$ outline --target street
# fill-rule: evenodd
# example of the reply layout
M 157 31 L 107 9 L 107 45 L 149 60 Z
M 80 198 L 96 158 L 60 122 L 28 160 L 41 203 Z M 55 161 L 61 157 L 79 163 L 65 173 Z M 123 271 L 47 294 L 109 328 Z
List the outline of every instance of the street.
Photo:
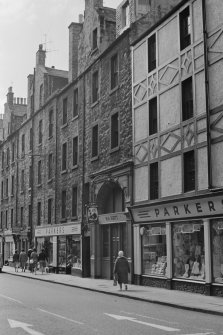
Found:
M 5 274 L 0 274 L 0 304 L 1 308 L 0 319 L 0 335 L 48 335 L 52 334 L 57 335 L 84 334 L 88 335 L 93 334 L 110 335 L 121 334 L 125 335 L 146 334 L 158 335 L 167 334 L 196 335 L 206 335 L 223 334 L 222 323 L 222 316 L 217 316 L 168 307 L 155 304 L 146 303 L 119 297 L 56 284 L 49 283 L 22 277 L 18 277 Z

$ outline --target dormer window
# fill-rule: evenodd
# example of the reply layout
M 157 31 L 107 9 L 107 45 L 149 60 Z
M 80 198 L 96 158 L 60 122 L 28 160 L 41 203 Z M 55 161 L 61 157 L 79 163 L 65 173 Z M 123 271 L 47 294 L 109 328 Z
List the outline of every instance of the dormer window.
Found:
M 129 14 L 129 3 L 128 1 L 123 5 L 122 10 L 122 28 L 128 27 L 130 25 Z
M 97 49 L 98 45 L 97 43 L 98 35 L 97 29 L 96 27 L 93 31 L 92 47 L 93 50 Z

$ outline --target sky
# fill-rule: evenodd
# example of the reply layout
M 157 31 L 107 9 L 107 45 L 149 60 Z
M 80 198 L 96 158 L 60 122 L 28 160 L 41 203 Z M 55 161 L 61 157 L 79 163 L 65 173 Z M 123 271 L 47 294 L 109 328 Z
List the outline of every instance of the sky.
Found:
M 16 0 L 12 1 L 8 0 L 0 0 L 0 114 L 4 113 L 4 104 L 6 101 L 6 95 L 10 86 L 13 86 L 14 97 L 27 98 L 27 75 L 33 74 L 36 58 L 36 53 L 41 43 L 47 51 L 46 58 L 46 66 L 54 66 L 59 69 L 68 70 L 68 40 L 69 36 L 68 27 L 71 22 L 78 22 L 79 14 L 84 14 L 85 0 Z M 104 0 L 103 5 L 107 7 L 116 8 L 121 2 L 121 0 Z

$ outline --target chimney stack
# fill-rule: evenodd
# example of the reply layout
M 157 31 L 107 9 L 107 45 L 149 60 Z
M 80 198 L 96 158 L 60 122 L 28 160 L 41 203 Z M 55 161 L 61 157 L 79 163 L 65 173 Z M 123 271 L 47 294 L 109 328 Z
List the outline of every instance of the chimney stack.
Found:
M 68 26 L 69 32 L 69 71 L 68 78 L 69 82 L 73 81 L 78 75 L 78 47 L 80 36 L 80 35 L 83 25 L 82 23 L 71 23 L 69 27 Z
M 12 90 L 12 87 L 10 87 L 8 88 L 7 99 L 7 104 L 10 106 L 14 105 L 13 104 L 14 98 L 14 94 Z
M 39 46 L 39 49 L 36 54 L 36 66 L 44 66 L 45 68 L 45 64 L 46 52 L 47 51 L 43 50 L 43 46 L 41 43 Z

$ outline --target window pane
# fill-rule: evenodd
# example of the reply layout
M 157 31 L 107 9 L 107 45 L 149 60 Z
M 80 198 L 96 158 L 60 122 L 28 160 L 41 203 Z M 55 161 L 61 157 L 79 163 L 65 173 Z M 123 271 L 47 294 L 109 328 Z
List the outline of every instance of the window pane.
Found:
M 149 135 L 151 135 L 157 133 L 157 98 L 155 98 L 149 101 Z
M 156 68 L 156 35 L 152 35 L 148 40 L 148 73 Z
M 63 121 L 62 119 L 63 125 L 67 123 L 67 98 L 63 99 Z
M 150 198 L 151 200 L 159 198 L 158 197 L 158 185 L 159 187 L 158 178 L 158 162 L 150 164 Z
M 78 89 L 76 89 L 74 90 L 73 103 L 73 117 L 77 116 L 78 114 Z
M 98 99 L 98 72 L 95 72 L 93 75 L 92 81 L 93 79 L 92 95 L 92 101 L 93 103 L 97 101 Z
M 72 217 L 76 217 L 77 215 L 77 187 L 73 187 L 72 190 Z
M 111 120 L 111 149 L 118 147 L 119 143 L 119 116 L 117 112 L 116 114 L 112 115 Z
M 214 282 L 221 283 L 223 284 L 223 220 L 221 219 L 217 219 L 215 220 L 211 220 L 211 238 L 212 254 L 213 274 L 213 278 Z
M 61 215 L 62 213 L 62 218 L 66 218 L 66 191 L 62 191 L 62 212 Z
M 192 82 L 192 78 L 188 78 L 182 82 L 182 117 L 183 121 L 190 119 L 192 116 L 193 118 L 193 93 Z
M 190 14 L 189 7 L 188 7 L 180 13 L 180 42 L 181 50 L 182 50 L 191 44 L 191 29 Z
M 195 190 L 195 164 L 194 151 L 189 151 L 184 154 L 184 192 L 187 192 Z
M 92 157 L 94 157 L 98 156 L 98 125 L 97 125 L 93 127 L 92 130 Z
M 118 84 L 118 59 L 117 55 L 116 55 L 111 58 L 111 89 L 114 89 Z
M 93 50 L 97 48 L 97 28 L 93 30 Z
M 186 223 L 177 223 L 173 225 L 173 269 L 175 278 L 185 278 L 195 280 L 205 280 L 205 271 L 204 232 L 203 221 L 191 221 Z
M 73 166 L 76 166 L 78 163 L 78 137 L 74 137 L 76 138 L 73 138 Z
M 166 231 L 165 224 L 161 225 L 148 225 L 141 228 L 142 240 L 142 252 L 143 270 L 143 274 L 155 275 L 161 276 L 165 276 L 167 265 L 166 237 Z

